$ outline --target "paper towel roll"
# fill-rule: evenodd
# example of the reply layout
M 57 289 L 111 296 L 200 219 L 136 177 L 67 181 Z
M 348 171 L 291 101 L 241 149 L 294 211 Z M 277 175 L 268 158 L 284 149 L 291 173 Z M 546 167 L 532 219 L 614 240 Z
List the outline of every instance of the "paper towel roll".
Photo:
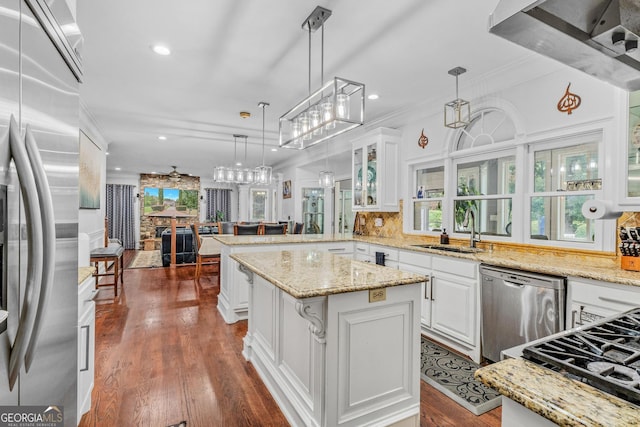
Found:
M 586 219 L 615 219 L 619 218 L 622 212 L 615 210 L 613 206 L 612 202 L 608 201 L 598 200 L 588 200 L 583 204 L 582 209 L 582 213 Z

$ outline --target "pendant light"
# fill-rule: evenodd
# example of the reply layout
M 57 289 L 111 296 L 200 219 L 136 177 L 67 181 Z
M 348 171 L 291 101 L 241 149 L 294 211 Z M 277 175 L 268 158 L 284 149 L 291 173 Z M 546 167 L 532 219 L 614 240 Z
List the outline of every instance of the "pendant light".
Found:
M 286 148 L 304 149 L 364 124 L 365 88 L 364 84 L 337 77 L 325 83 L 323 73 L 324 45 L 324 23 L 332 14 L 331 10 L 317 6 L 302 24 L 302 29 L 308 31 L 309 43 L 309 72 L 308 85 L 309 95 L 286 113 L 280 117 L 279 128 L 279 143 L 281 147 Z M 322 28 L 321 59 L 321 87 L 311 94 L 311 32 Z
M 458 76 L 466 72 L 465 68 L 458 66 L 448 71 L 448 74 L 456 77 L 456 99 L 445 104 L 444 109 L 444 126 L 451 128 L 458 128 L 466 126 L 470 123 L 470 103 L 467 101 L 459 98 L 458 93 Z
M 319 185 L 324 188 L 333 188 L 335 185 L 335 176 L 333 171 L 329 171 L 328 163 L 329 151 L 328 146 L 328 142 L 325 143 L 326 147 L 325 169 L 319 173 Z
M 244 168 L 243 171 L 243 183 L 247 184 L 251 184 L 254 183 L 254 179 L 255 175 L 254 170 L 248 168 Z M 247 142 L 248 136 L 246 135 L 241 135 L 239 136 L 244 138 L 244 147 L 245 145 L 244 154 L 244 165 L 247 165 Z
M 262 165 L 257 167 L 255 170 L 254 182 L 257 184 L 266 185 L 270 185 L 272 181 L 272 167 L 268 166 L 265 166 L 265 108 L 271 104 L 263 101 L 258 103 L 258 105 L 262 110 Z

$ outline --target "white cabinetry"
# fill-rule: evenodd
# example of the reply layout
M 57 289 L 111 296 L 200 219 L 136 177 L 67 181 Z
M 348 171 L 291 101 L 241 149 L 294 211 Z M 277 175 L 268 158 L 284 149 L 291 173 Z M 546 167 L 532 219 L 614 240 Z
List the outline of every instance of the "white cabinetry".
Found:
M 356 242 L 354 246 L 354 259 L 358 261 L 369 262 L 370 262 L 369 251 L 369 244 L 367 243 L 360 242 Z
M 399 175 L 398 166 L 398 149 L 401 133 L 397 130 L 385 128 L 379 128 L 366 134 L 352 142 L 353 211 L 399 212 L 398 188 L 399 184 L 398 179 Z
M 640 305 L 640 288 L 629 286 L 580 278 L 569 277 L 568 282 L 568 293 L 567 297 L 568 305 L 566 324 L 568 328 L 578 327 L 606 317 L 624 312 Z
M 422 301 L 422 332 L 429 337 L 441 342 L 479 362 L 481 357 L 479 340 L 480 328 L 480 309 L 478 277 L 478 263 L 457 258 L 407 251 L 399 251 L 399 269 L 429 275 L 431 280 L 423 286 Z
M 93 298 L 97 292 L 94 288 L 94 279 L 91 275 L 79 285 L 78 292 L 78 347 L 77 351 L 78 369 L 77 394 L 77 421 L 80 422 L 82 415 L 90 410 L 91 406 L 91 395 L 94 384 L 94 366 L 95 344 L 95 305 Z
M 399 264 L 398 268 L 401 270 L 411 272 L 418 274 L 422 274 L 431 278 L 427 282 L 423 282 L 421 293 L 421 325 L 424 327 L 431 327 L 431 300 L 432 296 L 431 267 L 431 256 L 427 254 L 407 251 L 399 251 Z
M 353 242 L 349 241 L 344 242 L 339 242 L 319 243 L 316 248 L 318 250 L 332 253 L 336 255 L 342 256 L 350 259 L 353 255 L 354 250 L 354 246 Z

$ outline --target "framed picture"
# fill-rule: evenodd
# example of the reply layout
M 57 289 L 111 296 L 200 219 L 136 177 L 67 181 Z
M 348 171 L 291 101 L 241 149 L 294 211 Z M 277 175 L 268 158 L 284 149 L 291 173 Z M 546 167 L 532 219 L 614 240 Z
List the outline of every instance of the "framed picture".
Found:
M 100 196 L 101 182 L 100 182 L 102 166 L 102 150 L 84 133 L 80 130 L 79 141 L 79 207 L 82 209 L 100 209 Z
M 291 198 L 291 180 L 288 180 L 283 182 L 283 199 L 286 199 Z

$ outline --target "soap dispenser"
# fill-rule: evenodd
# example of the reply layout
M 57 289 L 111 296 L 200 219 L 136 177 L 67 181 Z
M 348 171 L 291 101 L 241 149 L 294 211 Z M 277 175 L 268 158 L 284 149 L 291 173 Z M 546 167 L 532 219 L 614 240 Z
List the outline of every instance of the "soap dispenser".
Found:
M 447 233 L 446 232 L 446 228 L 445 228 L 440 236 L 440 244 L 449 244 L 449 237 Z

